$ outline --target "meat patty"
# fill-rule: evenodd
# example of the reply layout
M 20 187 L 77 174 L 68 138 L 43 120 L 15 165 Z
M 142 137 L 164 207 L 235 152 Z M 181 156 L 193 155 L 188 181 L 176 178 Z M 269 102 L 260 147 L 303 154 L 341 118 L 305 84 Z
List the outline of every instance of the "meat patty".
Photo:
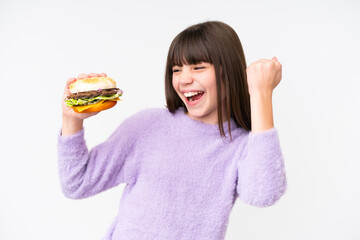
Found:
M 113 95 L 117 93 L 118 93 L 119 89 L 117 88 L 113 88 L 109 89 L 104 89 L 84 92 L 74 93 L 67 96 L 67 99 L 73 99 L 90 98 L 100 96 L 104 96 L 108 97 Z

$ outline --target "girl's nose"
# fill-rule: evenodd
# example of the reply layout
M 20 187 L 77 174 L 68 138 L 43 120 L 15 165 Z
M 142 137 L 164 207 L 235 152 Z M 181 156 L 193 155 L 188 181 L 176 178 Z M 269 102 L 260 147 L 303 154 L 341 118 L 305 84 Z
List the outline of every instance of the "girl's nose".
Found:
M 193 78 L 191 72 L 189 71 L 183 70 L 180 76 L 180 83 L 183 85 L 191 84 L 193 82 Z

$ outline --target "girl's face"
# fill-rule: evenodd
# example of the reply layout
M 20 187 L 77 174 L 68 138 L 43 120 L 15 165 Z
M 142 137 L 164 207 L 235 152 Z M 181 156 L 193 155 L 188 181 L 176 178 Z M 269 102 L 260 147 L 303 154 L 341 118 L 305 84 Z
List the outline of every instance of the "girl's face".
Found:
M 214 66 L 209 63 L 202 62 L 202 63 L 192 65 L 174 66 L 173 69 L 172 84 L 178 95 L 184 103 L 188 111 L 188 116 L 196 120 L 211 124 L 215 124 L 218 122 L 217 111 L 217 100 L 216 79 Z M 223 94 L 221 103 L 224 104 L 225 93 Z

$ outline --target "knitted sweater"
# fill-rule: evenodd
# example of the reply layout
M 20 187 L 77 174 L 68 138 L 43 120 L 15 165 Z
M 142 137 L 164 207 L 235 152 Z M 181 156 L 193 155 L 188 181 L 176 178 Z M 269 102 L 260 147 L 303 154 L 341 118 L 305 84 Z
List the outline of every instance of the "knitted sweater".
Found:
M 58 151 L 60 182 L 65 196 L 75 199 L 85 198 L 126 182 L 117 216 L 104 239 L 125 240 L 224 240 L 230 212 L 237 198 L 249 204 L 260 207 L 272 205 L 279 199 L 286 189 L 286 179 L 283 160 L 276 129 L 272 128 L 263 132 L 254 134 L 236 126 L 235 122 L 231 121 L 232 140 L 220 136 L 218 125 L 206 124 L 188 117 L 181 108 L 173 115 L 166 109 L 149 109 L 140 112 L 123 121 L 109 139 L 95 147 L 89 152 L 84 139 L 84 129 L 73 136 L 58 136 Z M 228 137 L 227 122 L 223 128 Z

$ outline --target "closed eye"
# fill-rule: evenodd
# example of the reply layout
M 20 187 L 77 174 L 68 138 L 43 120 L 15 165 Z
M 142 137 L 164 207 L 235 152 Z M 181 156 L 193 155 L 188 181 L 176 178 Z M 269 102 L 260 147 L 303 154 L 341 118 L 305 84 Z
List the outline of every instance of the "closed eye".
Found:
M 172 69 L 173 74 L 174 73 L 177 73 L 181 71 L 180 67 L 176 66 L 175 65 Z
M 200 70 L 206 68 L 202 66 L 198 66 L 193 69 L 195 70 Z

